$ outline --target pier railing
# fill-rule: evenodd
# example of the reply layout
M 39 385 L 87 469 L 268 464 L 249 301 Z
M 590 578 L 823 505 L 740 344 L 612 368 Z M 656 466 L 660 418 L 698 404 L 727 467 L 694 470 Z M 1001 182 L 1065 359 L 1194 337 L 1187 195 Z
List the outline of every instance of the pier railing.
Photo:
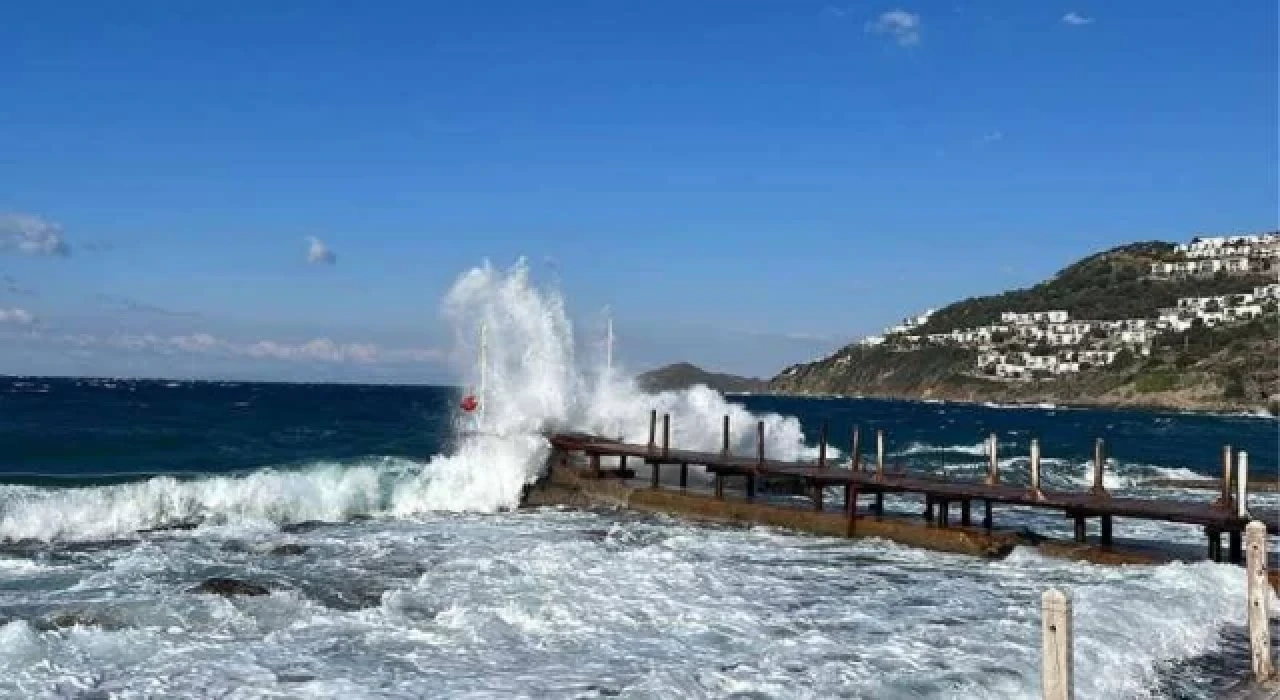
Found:
M 994 527 L 993 504 L 1060 511 L 1074 521 L 1074 540 L 1082 543 L 1087 541 L 1087 520 L 1098 519 L 1098 542 L 1105 547 L 1113 544 L 1113 518 L 1122 517 L 1203 526 L 1208 542 L 1209 559 L 1223 560 L 1222 535 L 1228 536 L 1230 561 L 1243 562 L 1243 531 L 1253 518 L 1266 522 L 1272 533 L 1280 532 L 1280 520 L 1275 513 L 1251 513 L 1248 501 L 1248 453 L 1224 447 L 1221 492 L 1214 502 L 1122 497 L 1109 493 L 1105 486 L 1106 444 L 1100 437 L 1094 443 L 1092 486 L 1086 491 L 1051 490 L 1042 481 L 1040 442 L 1034 438 L 1030 444 L 1028 485 L 1005 483 L 1000 472 L 998 434 L 990 433 L 986 474 L 981 481 L 911 473 L 900 464 L 891 468 L 887 461 L 887 435 L 884 429 L 875 430 L 874 463 L 868 468 L 862 464 L 861 430 L 855 426 L 850 434 L 851 460 L 839 469 L 828 460 L 829 431 L 825 421 L 821 424 L 817 460 L 772 460 L 766 453 L 765 422 L 756 422 L 754 455 L 733 454 L 729 415 L 723 417 L 720 451 L 699 451 L 675 448 L 671 441 L 671 415 L 651 410 L 648 443 L 641 445 L 585 434 L 554 434 L 548 437 L 561 454 L 580 453 L 588 459 L 590 476 L 632 478 L 636 473 L 626 467 L 629 459 L 637 459 L 650 468 L 650 488 L 663 489 L 662 468 L 679 466 L 678 487 L 689 488 L 689 465 L 701 465 L 713 480 L 713 498 L 725 500 L 727 479 L 741 479 L 743 499 L 754 502 L 761 480 L 786 481 L 804 486 L 816 511 L 824 511 L 824 491 L 831 487 L 843 487 L 848 534 L 853 536 L 859 516 L 859 497 L 866 495 L 874 499 L 867 511 L 883 517 L 885 493 L 915 495 L 924 498 L 924 519 L 940 528 L 952 527 L 951 505 L 959 506 L 959 526 L 972 526 L 972 502 L 981 502 L 983 509 L 982 527 L 990 531 Z M 602 459 L 617 460 L 617 469 L 603 470 Z

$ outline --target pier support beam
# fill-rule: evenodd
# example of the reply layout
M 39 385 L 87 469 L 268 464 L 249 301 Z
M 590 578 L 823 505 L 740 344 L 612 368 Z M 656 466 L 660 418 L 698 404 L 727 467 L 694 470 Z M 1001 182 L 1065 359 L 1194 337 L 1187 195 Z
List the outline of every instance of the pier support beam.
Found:
M 728 457 L 730 450 L 730 418 L 728 414 L 723 415 L 722 444 L 722 454 L 724 457 Z
M 1221 532 L 1215 528 L 1211 528 L 1207 527 L 1205 530 L 1208 542 L 1208 560 L 1215 562 L 1222 562 L 1222 549 Z
M 1228 533 L 1229 547 L 1229 562 L 1233 564 L 1240 564 L 1244 563 L 1243 557 L 1242 534 L 1240 530 L 1233 530 Z
M 1074 539 L 1076 542 L 1083 543 L 1087 541 L 1086 519 L 1084 515 L 1078 513 L 1074 515 Z
M 946 528 L 949 527 L 949 510 L 950 502 L 945 499 L 940 499 L 938 502 L 938 516 L 937 525 L 942 528 Z
M 824 488 L 821 482 L 813 480 L 811 484 L 811 489 L 813 505 L 816 512 L 823 512 L 823 506 Z
M 850 467 L 852 471 L 861 471 L 861 451 L 860 428 L 856 424 L 852 429 L 851 446 L 851 465 Z
M 714 498 L 718 500 L 724 500 L 724 475 L 720 472 L 716 472 L 714 476 Z
M 661 464 L 656 461 L 651 463 L 651 487 L 654 489 L 660 489 L 660 472 Z
M 688 479 L 688 463 L 680 463 L 680 489 L 687 489 Z
M 991 531 L 993 528 L 993 517 L 992 504 L 990 500 L 984 499 L 984 509 L 983 526 L 987 531 Z
M 930 523 L 934 522 L 934 501 L 932 496 L 925 494 L 925 502 L 924 519 Z
M 601 461 L 601 455 L 594 453 L 589 456 L 589 466 L 592 473 L 595 478 L 600 478 L 602 474 Z
M 971 525 L 971 500 L 967 498 L 960 502 L 961 504 L 961 525 L 967 527 Z
M 821 424 L 818 463 L 818 469 L 825 469 L 827 465 L 826 460 L 828 433 L 828 422 L 824 420 Z
M 849 484 L 848 497 L 846 503 L 846 516 L 847 520 L 846 529 L 846 537 L 853 537 L 855 533 L 855 528 L 857 513 L 857 503 L 858 491 L 857 486 L 853 484 Z
M 1112 546 L 1113 540 L 1113 516 L 1109 514 L 1101 515 L 1100 524 L 1100 542 L 1101 546 L 1106 547 Z
M 656 429 L 657 413 L 656 409 L 651 409 L 650 416 L 650 421 L 648 447 L 648 451 L 651 453 L 655 451 L 656 447 Z
M 884 512 L 884 495 L 883 491 L 877 491 L 875 495 L 875 501 L 873 507 L 877 516 L 882 516 Z
M 662 450 L 662 456 L 665 457 L 668 455 L 670 439 L 670 419 L 669 414 L 665 413 L 663 415 L 663 427 Z
M 1233 465 L 1233 454 L 1231 445 L 1228 444 L 1223 446 L 1222 457 L 1222 463 L 1223 467 L 1222 471 L 1221 490 L 1219 498 L 1213 504 L 1228 510 L 1232 509 L 1233 491 L 1232 477 Z
M 754 474 L 748 473 L 745 477 L 745 500 L 749 503 L 754 502 L 755 498 L 755 478 Z

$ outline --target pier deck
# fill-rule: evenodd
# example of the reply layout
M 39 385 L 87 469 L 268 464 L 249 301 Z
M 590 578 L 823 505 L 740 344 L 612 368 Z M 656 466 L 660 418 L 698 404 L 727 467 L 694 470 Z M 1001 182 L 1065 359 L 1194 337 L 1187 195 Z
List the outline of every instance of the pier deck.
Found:
M 994 458 L 986 481 L 952 479 L 909 473 L 900 467 L 892 470 L 884 462 L 883 434 L 877 434 L 877 458 L 874 471 L 860 468 L 857 456 L 852 467 L 834 468 L 827 464 L 825 427 L 818 461 L 779 461 L 764 457 L 763 423 L 758 425 L 758 448 L 755 456 L 734 455 L 727 450 L 709 453 L 668 447 L 669 419 L 663 416 L 663 445 L 656 444 L 656 413 L 651 413 L 650 444 L 633 444 L 581 433 L 559 433 L 548 436 L 554 449 L 565 455 L 576 453 L 586 457 L 595 476 L 635 476 L 625 465 L 632 458 L 650 466 L 651 487 L 661 488 L 660 472 L 663 466 L 679 466 L 681 487 L 687 486 L 687 465 L 700 465 L 715 478 L 715 498 L 724 499 L 724 483 L 728 477 L 743 478 L 745 500 L 754 500 L 757 479 L 790 480 L 805 484 L 816 510 L 823 510 L 823 490 L 830 487 L 844 487 L 850 534 L 858 516 L 858 496 L 871 494 L 876 499 L 869 511 L 882 515 L 884 493 L 921 495 L 925 502 L 924 518 L 942 528 L 951 526 L 950 505 L 959 505 L 959 525 L 971 526 L 971 502 L 981 501 L 984 509 L 981 525 L 989 531 L 993 526 L 992 504 L 1060 511 L 1074 520 L 1074 540 L 1086 542 L 1086 519 L 1099 518 L 1099 544 L 1112 545 L 1112 519 L 1118 517 L 1186 524 L 1205 528 L 1209 559 L 1223 561 L 1222 534 L 1228 535 L 1230 561 L 1243 562 L 1241 539 L 1245 526 L 1253 519 L 1266 523 L 1269 534 L 1280 534 L 1280 511 L 1251 507 L 1243 515 L 1227 486 L 1216 503 L 1110 496 L 1102 486 L 1102 455 L 1099 441 L 1095 484 L 1088 492 L 1039 489 L 1038 447 L 1033 447 L 1032 487 L 1000 483 Z M 619 459 L 619 469 L 606 472 L 601 468 L 601 458 Z M 860 455 L 856 430 L 853 455 Z M 724 445 L 729 445 L 727 416 Z

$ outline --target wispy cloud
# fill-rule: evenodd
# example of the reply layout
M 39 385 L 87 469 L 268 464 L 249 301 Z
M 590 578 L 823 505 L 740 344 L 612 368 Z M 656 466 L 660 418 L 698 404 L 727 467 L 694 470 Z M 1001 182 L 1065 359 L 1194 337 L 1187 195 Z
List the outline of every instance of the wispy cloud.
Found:
M 65 257 L 70 255 L 71 249 L 64 239 L 61 227 L 40 217 L 26 214 L 0 214 L 0 250 L 35 256 Z
M 1072 11 L 1065 14 L 1061 19 L 1063 23 L 1074 26 L 1080 26 L 1090 24 L 1094 22 L 1094 19 L 1089 17 L 1084 16 L 1074 11 Z
M 309 246 L 307 254 L 307 262 L 313 264 L 327 264 L 331 265 L 336 263 L 336 255 L 323 241 L 316 237 L 312 236 L 308 236 Z
M 920 40 L 921 21 L 919 15 L 899 9 L 883 12 L 876 20 L 868 22 L 865 30 L 871 33 L 886 34 L 892 36 L 900 46 L 911 46 L 919 44 Z
M 0 309 L 0 324 L 29 325 L 36 323 L 37 319 L 36 316 L 27 310 L 19 308 L 12 308 L 10 309 Z
M 134 313 L 168 316 L 195 317 L 200 316 L 199 312 L 170 309 L 139 301 L 115 294 L 97 294 L 96 299 L 117 309 Z
M 102 347 L 120 350 L 153 352 L 167 355 L 184 354 L 217 356 L 304 363 L 353 364 L 359 365 L 438 362 L 445 358 L 445 354 L 436 348 L 384 348 L 369 342 L 343 343 L 322 337 L 299 343 L 270 340 L 239 342 L 221 338 L 205 331 L 180 335 L 165 335 L 150 333 L 114 333 L 107 335 L 81 334 L 67 334 L 50 338 L 55 341 L 83 348 Z M 0 311 L 0 322 L 4 319 L 5 311 Z

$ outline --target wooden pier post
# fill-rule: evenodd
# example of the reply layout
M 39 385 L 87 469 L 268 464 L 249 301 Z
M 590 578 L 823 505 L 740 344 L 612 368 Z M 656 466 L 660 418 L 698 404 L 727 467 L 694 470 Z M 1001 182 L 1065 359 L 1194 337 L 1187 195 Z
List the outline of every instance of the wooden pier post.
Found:
M 988 439 L 989 465 L 986 481 L 987 485 L 995 485 L 999 483 L 998 444 L 998 437 L 996 433 L 992 432 Z
M 984 499 L 984 511 L 983 526 L 987 531 L 991 531 L 993 528 L 993 517 L 992 502 L 988 499 Z
M 815 512 L 823 512 L 823 505 L 824 491 L 823 486 L 818 480 L 812 480 L 812 499 Z
M 1223 445 L 1222 458 L 1222 470 L 1221 493 L 1215 504 L 1226 509 L 1231 509 L 1233 497 L 1232 480 L 1233 462 L 1234 462 L 1231 444 Z
M 1042 594 L 1042 697 L 1046 700 L 1074 700 L 1074 664 L 1072 618 L 1072 607 L 1070 598 L 1060 590 L 1050 589 Z
M 851 446 L 851 470 L 858 471 L 861 469 L 861 459 L 860 428 L 856 424 L 852 429 Z
M 1205 531 L 1208 541 L 1208 557 L 1210 561 L 1221 563 L 1222 559 L 1222 552 L 1221 531 L 1213 527 L 1206 527 Z
M 1269 618 L 1269 604 L 1270 586 L 1267 573 L 1266 528 L 1264 523 L 1254 520 L 1246 526 L 1247 541 L 1248 609 L 1248 621 L 1252 667 L 1255 680 L 1260 683 L 1269 680 L 1275 675 L 1270 641 Z
M 688 473 L 688 463 L 680 463 L 680 482 L 679 484 L 681 489 L 687 489 Z
M 1087 541 L 1087 537 L 1086 518 L 1082 512 L 1076 511 L 1073 516 L 1074 522 L 1074 542 L 1083 543 Z
M 1235 476 L 1236 494 L 1235 499 L 1236 513 L 1239 518 L 1249 518 L 1247 486 L 1248 482 L 1248 453 L 1241 449 L 1237 454 L 1237 466 Z
M 664 457 L 668 456 L 670 432 L 670 421 L 668 413 L 663 413 L 663 430 L 662 455 Z
M 660 489 L 660 473 L 661 463 L 655 460 L 651 465 L 651 487 L 654 489 Z
M 949 527 L 949 508 L 950 502 L 945 499 L 938 499 L 938 514 L 937 525 L 942 528 L 946 528 Z
M 650 418 L 649 436 L 648 447 L 648 451 L 652 453 L 656 447 L 656 429 L 657 413 L 656 409 L 651 409 Z
M 961 501 L 961 525 L 967 527 L 971 525 L 971 499 L 966 498 Z
M 1105 446 L 1104 439 L 1099 437 L 1095 441 L 1095 458 L 1094 483 L 1090 493 L 1095 497 L 1104 498 L 1109 497 L 1104 485 L 1105 453 Z
M 877 429 L 876 466 L 876 481 L 883 481 L 885 472 L 885 434 L 883 429 Z
M 592 473 L 596 478 L 600 477 L 602 471 L 601 466 L 601 456 L 597 453 L 592 453 L 589 457 L 589 467 Z
M 1033 499 L 1039 501 L 1046 500 L 1041 490 L 1041 461 L 1040 446 L 1038 438 L 1032 438 L 1030 441 L 1030 494 Z
M 1109 514 L 1104 514 L 1100 516 L 1100 545 L 1104 547 L 1110 547 L 1113 542 L 1113 516 Z
M 722 444 L 722 455 L 726 457 L 730 454 L 730 418 L 728 414 L 723 415 Z

